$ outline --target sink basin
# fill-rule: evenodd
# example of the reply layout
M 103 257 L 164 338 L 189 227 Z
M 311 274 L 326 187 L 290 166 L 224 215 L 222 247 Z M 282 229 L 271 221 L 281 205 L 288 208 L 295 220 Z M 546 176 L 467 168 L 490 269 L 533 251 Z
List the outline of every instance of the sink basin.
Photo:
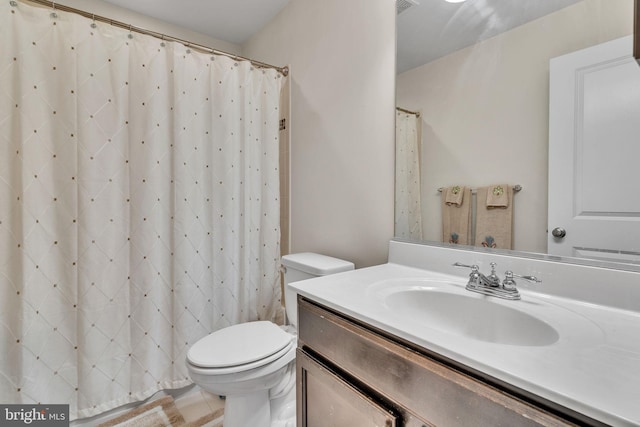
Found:
M 491 343 L 522 346 L 548 346 L 558 341 L 560 335 L 552 326 L 532 315 L 518 309 L 494 302 L 494 298 L 475 294 L 453 293 L 427 287 L 416 287 L 412 288 L 402 288 L 386 293 L 384 300 L 385 305 L 397 315 L 402 316 L 413 322 L 448 333 L 460 335 L 468 338 Z M 515 304 L 513 301 L 506 304 Z

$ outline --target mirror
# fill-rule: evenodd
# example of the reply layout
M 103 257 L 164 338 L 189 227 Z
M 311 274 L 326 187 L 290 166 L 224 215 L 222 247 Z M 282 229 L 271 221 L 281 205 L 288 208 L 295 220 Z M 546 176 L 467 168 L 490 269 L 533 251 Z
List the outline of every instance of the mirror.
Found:
M 633 52 L 635 58 L 640 65 L 640 0 L 635 0 L 634 19 L 634 54 Z
M 468 0 L 463 3 L 449 3 L 444 0 L 399 0 L 405 9 L 397 15 L 398 47 L 397 106 L 421 114 L 417 131 L 420 143 L 415 149 L 420 170 L 419 212 L 421 231 L 411 236 L 396 227 L 396 237 L 432 242 L 442 242 L 441 195 L 437 189 L 453 185 L 483 186 L 501 183 L 521 186 L 523 190 L 513 195 L 513 250 L 546 255 L 547 241 L 549 109 L 549 60 L 555 57 L 631 35 L 638 24 L 636 0 L 556 0 L 552 1 Z M 634 53 L 640 57 L 636 32 Z M 407 173 L 397 166 L 397 174 Z

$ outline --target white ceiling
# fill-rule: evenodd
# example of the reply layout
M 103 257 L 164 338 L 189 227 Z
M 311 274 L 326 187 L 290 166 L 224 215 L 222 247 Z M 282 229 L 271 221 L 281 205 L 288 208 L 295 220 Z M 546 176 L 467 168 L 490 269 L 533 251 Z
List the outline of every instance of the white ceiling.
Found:
M 575 3 L 582 0 L 469 0 L 463 3 L 449 3 L 443 0 L 417 0 L 418 5 L 410 7 L 397 16 L 397 73 L 411 69 L 471 45 Z
M 463 3 L 449 3 L 443 0 L 416 0 L 420 4 L 411 7 L 397 16 L 397 69 L 399 73 L 415 67 L 515 27 L 582 0 L 468 0 Z M 289 0 L 105 0 L 109 3 L 223 40 L 241 45 L 262 28 L 286 6 Z

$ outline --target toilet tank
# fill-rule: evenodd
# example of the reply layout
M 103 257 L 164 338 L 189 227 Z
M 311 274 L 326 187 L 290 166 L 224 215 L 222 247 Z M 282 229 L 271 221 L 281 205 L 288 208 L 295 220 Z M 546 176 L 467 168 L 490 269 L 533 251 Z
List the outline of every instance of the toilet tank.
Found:
M 291 254 L 282 256 L 282 264 L 284 272 L 285 307 L 288 320 L 291 325 L 297 325 L 297 295 L 295 291 L 289 289 L 288 284 L 294 282 L 307 279 L 329 275 L 354 269 L 354 263 L 336 258 L 315 253 L 306 252 L 302 253 Z

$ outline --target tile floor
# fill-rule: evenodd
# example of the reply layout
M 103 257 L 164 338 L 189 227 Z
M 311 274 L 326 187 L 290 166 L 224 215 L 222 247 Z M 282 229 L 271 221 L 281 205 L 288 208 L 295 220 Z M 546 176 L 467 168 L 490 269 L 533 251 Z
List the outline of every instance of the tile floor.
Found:
M 174 397 L 176 406 L 183 416 L 187 423 L 195 421 L 204 416 L 224 407 L 224 400 L 217 396 L 207 392 L 195 386 L 193 390 L 178 397 Z M 211 424 L 217 424 L 216 420 L 213 420 Z
M 218 409 L 224 407 L 224 400 L 193 385 L 179 390 L 163 391 L 157 393 L 145 402 L 151 401 L 166 395 L 172 395 L 176 406 L 183 416 L 186 422 L 192 422 L 197 420 L 201 417 Z M 140 404 L 129 404 L 94 417 L 71 421 L 70 427 L 93 427 L 101 423 L 114 418 L 126 412 Z

